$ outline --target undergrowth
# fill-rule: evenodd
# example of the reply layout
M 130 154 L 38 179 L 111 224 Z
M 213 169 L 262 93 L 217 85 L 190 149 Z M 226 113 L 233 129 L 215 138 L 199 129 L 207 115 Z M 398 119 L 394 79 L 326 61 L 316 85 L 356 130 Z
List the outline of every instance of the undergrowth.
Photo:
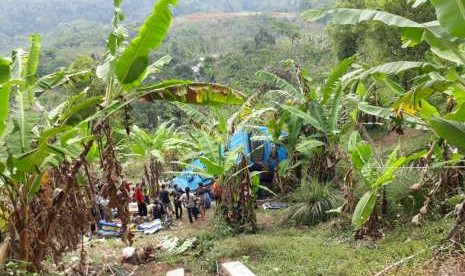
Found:
M 309 226 L 313 226 L 321 222 L 327 221 L 332 216 L 328 212 L 336 206 L 338 202 L 337 193 L 328 185 L 321 184 L 315 181 L 303 180 L 301 184 L 287 199 L 291 205 L 289 209 L 286 210 L 284 220 L 283 218 L 283 223 L 295 226 L 304 225 Z

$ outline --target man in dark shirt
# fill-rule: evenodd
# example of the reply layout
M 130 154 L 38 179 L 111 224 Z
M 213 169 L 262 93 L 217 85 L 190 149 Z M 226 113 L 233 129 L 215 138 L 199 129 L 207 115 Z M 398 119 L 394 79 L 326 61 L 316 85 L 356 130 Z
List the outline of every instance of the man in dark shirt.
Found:
M 180 198 L 183 193 L 184 192 L 180 189 L 179 189 L 177 185 L 175 184 L 173 188 L 172 194 L 174 203 L 174 207 L 176 216 L 176 219 L 182 219 L 182 203 L 180 199 Z
M 165 211 L 168 216 L 172 216 L 171 215 L 173 211 L 170 200 L 168 191 L 165 184 L 162 184 L 161 189 L 161 190 L 159 193 L 159 199 L 163 206 L 164 211 Z

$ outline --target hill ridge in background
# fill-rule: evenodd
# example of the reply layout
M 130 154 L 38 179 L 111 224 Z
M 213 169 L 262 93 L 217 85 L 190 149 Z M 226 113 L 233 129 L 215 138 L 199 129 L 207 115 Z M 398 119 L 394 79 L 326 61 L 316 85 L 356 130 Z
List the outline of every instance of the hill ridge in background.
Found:
M 77 31 L 90 28 L 101 29 L 108 26 L 113 14 L 113 0 L 2 0 L 2 15 L 0 19 L 0 53 L 5 53 L 13 48 L 27 46 L 27 36 L 32 33 L 39 33 L 45 37 L 50 33 L 56 34 L 60 27 L 67 25 Z M 220 12 L 230 13 L 243 12 L 297 12 L 303 8 L 326 5 L 335 1 L 332 0 L 230 0 L 179 0 L 178 5 L 173 9 L 176 17 L 197 13 Z M 123 9 L 127 17 L 127 23 L 141 22 L 150 12 L 156 0 L 126 0 L 123 4 Z

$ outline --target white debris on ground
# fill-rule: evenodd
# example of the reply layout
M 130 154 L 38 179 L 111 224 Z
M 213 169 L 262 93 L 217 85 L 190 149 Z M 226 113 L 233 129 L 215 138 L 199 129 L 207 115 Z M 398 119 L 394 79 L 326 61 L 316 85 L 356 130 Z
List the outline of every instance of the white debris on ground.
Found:
M 188 250 L 194 247 L 195 243 L 197 240 L 195 237 L 187 239 L 182 242 L 180 242 L 179 238 L 175 237 L 167 236 L 165 236 L 160 238 L 160 245 L 162 249 L 163 250 L 169 253 L 179 255 L 177 254 L 182 254 Z

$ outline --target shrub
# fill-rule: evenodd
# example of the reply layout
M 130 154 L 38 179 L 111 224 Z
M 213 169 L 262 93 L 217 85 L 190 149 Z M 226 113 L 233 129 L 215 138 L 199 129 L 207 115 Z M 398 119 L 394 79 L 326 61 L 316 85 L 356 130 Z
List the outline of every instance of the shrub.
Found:
M 328 211 L 332 209 L 335 205 L 337 198 L 335 194 L 328 185 L 323 185 L 316 182 L 303 180 L 300 186 L 293 193 L 289 198 L 292 205 L 286 212 L 284 223 L 295 225 L 302 225 L 313 226 L 321 222 L 327 221 L 330 217 Z

